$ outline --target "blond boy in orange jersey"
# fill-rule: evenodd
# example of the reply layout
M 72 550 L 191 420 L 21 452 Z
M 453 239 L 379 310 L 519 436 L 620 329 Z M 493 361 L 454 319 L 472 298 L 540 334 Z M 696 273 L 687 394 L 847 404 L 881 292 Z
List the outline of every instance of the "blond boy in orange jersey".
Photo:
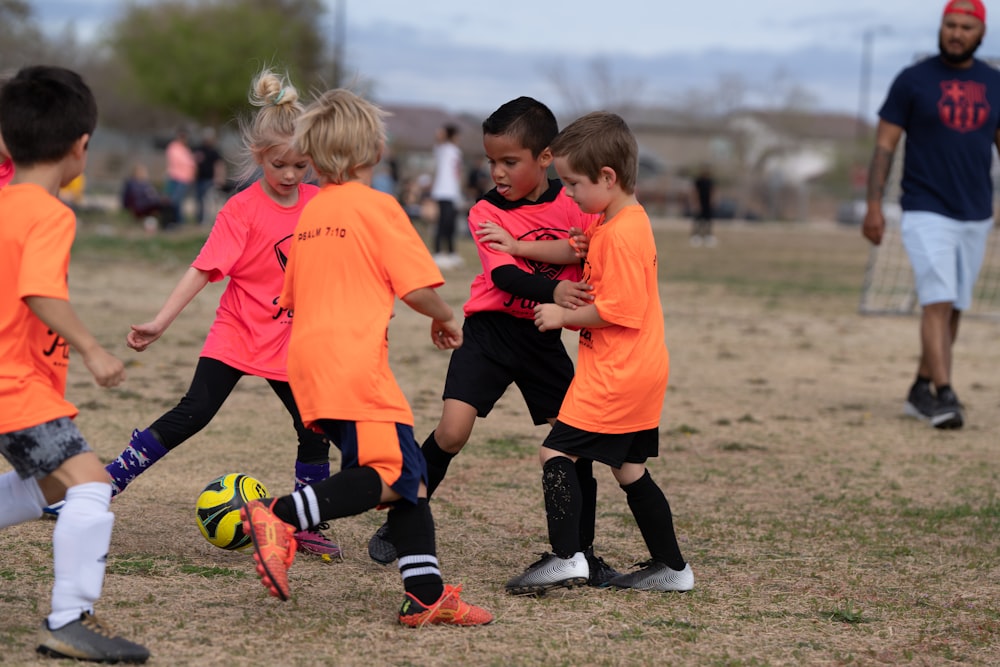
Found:
M 115 635 L 94 616 L 94 606 L 101 594 L 114 517 L 109 510 L 111 488 L 104 466 L 72 422 L 78 411 L 65 397 L 70 347 L 76 350 L 99 386 L 113 387 L 125 380 L 124 365 L 97 342 L 78 318 L 69 301 L 67 274 L 76 225 L 75 214 L 57 198 L 59 189 L 84 172 L 88 143 L 97 123 L 97 109 L 93 94 L 77 73 L 59 67 L 25 67 L 0 88 L 0 128 L 15 169 L 13 180 L 0 191 L 0 451 L 14 469 L 0 476 L 0 528 L 39 518 L 47 505 L 66 499 L 52 535 L 54 574 L 51 611 L 43 624 L 38 652 L 46 655 L 104 662 L 146 662 L 148 649 Z
M 658 282 L 656 248 L 648 217 L 634 195 L 639 151 L 634 137 L 620 116 L 598 111 L 582 117 L 565 128 L 551 144 L 555 167 L 568 194 L 584 212 L 603 215 L 585 231 L 589 241 L 583 280 L 593 286 L 594 304 L 571 309 L 555 304 L 541 304 L 535 307 L 535 324 L 542 332 L 568 326 L 581 329 L 577 371 L 563 402 L 556 423 L 541 447 L 544 497 L 552 552 L 506 583 L 512 594 L 538 593 L 579 577 L 587 564 L 578 542 L 582 495 L 574 462 L 582 458 L 608 464 L 624 493 L 651 556 L 638 570 L 612 578 L 610 586 L 662 591 L 688 591 L 694 586 L 693 572 L 680 553 L 667 500 L 646 469 L 645 460 L 658 455 L 658 429 L 669 368 Z M 510 252 L 556 261 L 573 257 L 576 251 L 564 242 L 515 243 L 499 233 L 489 239 L 513 245 Z
M 433 520 L 426 496 L 426 464 L 413 436 L 413 414 L 389 367 L 387 330 L 396 297 L 431 320 L 431 341 L 441 350 L 460 347 L 463 335 L 452 310 L 435 291 L 444 279 L 402 207 L 394 198 L 369 186 L 386 140 L 382 110 L 347 90 L 326 91 L 298 120 L 295 142 L 299 150 L 309 157 L 320 180 L 321 191 L 305 206 L 292 240 L 280 306 L 295 311 L 288 351 L 289 380 L 304 423 L 325 433 L 342 451 L 342 471 L 281 498 L 251 502 L 243 509 L 244 525 L 253 540 L 258 573 L 273 595 L 286 600 L 290 594 L 287 573 L 295 554 L 294 532 L 389 504 L 388 524 L 399 553 L 399 568 L 406 593 L 397 620 L 411 628 L 429 624 L 478 625 L 493 621 L 490 612 L 460 600 L 459 587 L 444 586 L 436 557 Z

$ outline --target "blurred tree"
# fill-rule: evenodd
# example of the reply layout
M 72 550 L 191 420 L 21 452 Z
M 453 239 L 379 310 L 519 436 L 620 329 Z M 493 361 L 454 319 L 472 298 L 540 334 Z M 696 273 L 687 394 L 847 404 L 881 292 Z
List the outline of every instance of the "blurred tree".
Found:
M 325 43 L 320 28 L 324 6 L 321 0 L 162 0 L 157 2 L 127 5 L 120 20 L 111 29 L 108 43 L 122 70 L 117 82 L 120 91 L 132 91 L 137 99 L 147 104 L 171 110 L 205 125 L 217 126 L 245 107 L 248 83 L 253 74 L 266 64 L 288 72 L 299 88 L 305 91 L 322 83 L 320 78 L 324 67 Z
M 34 21 L 30 3 L 25 0 L 0 0 L 0 76 L 11 74 L 17 69 L 30 62 L 36 62 L 44 52 L 44 41 L 41 31 Z
M 587 63 L 586 70 L 575 75 L 568 72 L 564 63 L 557 61 L 543 68 L 543 73 L 562 99 L 567 110 L 572 115 L 578 115 L 594 109 L 605 109 L 621 113 L 637 106 L 645 82 L 638 78 L 630 78 L 614 73 L 611 61 L 604 57 L 596 57 Z

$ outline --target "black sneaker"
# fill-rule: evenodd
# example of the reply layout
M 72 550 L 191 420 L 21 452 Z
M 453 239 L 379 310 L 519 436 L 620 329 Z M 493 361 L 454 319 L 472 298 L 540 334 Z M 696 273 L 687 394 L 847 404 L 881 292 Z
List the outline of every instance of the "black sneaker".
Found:
M 394 545 L 389 538 L 389 529 L 387 523 L 383 523 L 370 539 L 368 545 L 368 552 L 371 559 L 380 564 L 387 565 L 391 563 L 397 559 L 397 551 Z
M 934 412 L 937 406 L 937 400 L 931 390 L 929 383 L 923 382 L 915 382 L 911 387 L 906 401 L 904 405 L 904 414 L 911 417 L 924 421 L 931 421 Z
M 938 394 L 935 408 L 930 418 L 930 422 L 935 428 L 942 429 L 959 429 L 963 427 L 964 423 L 963 406 L 958 400 L 953 390 L 947 388 Z
M 41 641 L 37 649 L 38 653 L 56 658 L 68 658 L 105 663 L 121 663 L 138 664 L 145 663 L 150 655 L 149 650 L 142 646 L 115 635 L 113 631 L 103 624 L 91 613 L 83 612 L 79 619 L 55 630 L 50 629 L 47 620 L 43 623 Z
M 639 569 L 629 573 L 621 575 L 611 581 L 610 585 L 616 588 L 627 588 L 651 591 L 676 591 L 683 592 L 692 590 L 694 586 L 694 576 L 689 564 L 685 564 L 684 569 L 679 571 L 671 569 L 668 565 L 654 560 L 650 560 L 636 565 Z
M 621 574 L 599 557 L 594 554 L 593 547 L 590 547 L 583 551 L 589 567 L 589 577 L 587 583 L 588 586 L 600 588 L 604 588 L 609 586 L 611 580 Z

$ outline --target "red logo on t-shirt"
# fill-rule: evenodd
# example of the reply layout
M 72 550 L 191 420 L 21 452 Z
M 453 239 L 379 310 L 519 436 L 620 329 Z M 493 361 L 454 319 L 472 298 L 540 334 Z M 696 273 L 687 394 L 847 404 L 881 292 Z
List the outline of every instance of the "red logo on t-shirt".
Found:
M 986 95 L 986 84 L 974 81 L 949 80 L 941 82 L 942 95 L 938 102 L 939 117 L 946 127 L 962 133 L 974 131 L 982 127 L 989 117 L 990 107 Z

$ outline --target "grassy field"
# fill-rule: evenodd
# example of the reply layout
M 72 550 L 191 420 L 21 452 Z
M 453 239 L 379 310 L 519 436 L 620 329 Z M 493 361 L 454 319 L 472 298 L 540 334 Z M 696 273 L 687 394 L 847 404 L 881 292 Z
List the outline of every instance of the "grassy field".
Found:
M 150 646 L 155 665 L 719 665 L 1000 664 L 1000 462 L 996 451 L 1000 420 L 1000 324 L 969 319 L 955 348 L 955 387 L 968 409 L 966 429 L 943 433 L 901 416 L 902 401 L 915 369 L 919 341 L 914 317 L 861 317 L 856 310 L 868 248 L 856 229 L 824 225 L 720 225 L 718 249 L 688 248 L 682 221 L 657 220 L 666 332 L 671 355 L 671 384 L 663 410 L 660 456 L 648 466 L 671 502 L 682 550 L 695 571 L 696 589 L 683 595 L 576 589 L 536 599 L 508 597 L 502 584 L 548 548 L 536 450 L 546 430 L 533 427 L 515 390 L 478 427 L 432 502 L 445 581 L 464 584 L 463 597 L 492 610 L 497 622 L 482 628 L 403 629 L 394 622 L 402 591 L 397 571 L 369 561 L 364 545 L 385 516 L 376 512 L 336 522 L 331 534 L 344 549 L 345 560 L 329 564 L 301 556 L 290 571 L 294 598 L 285 604 L 264 594 L 248 556 L 217 550 L 201 537 L 193 518 L 193 502 L 207 481 L 224 472 L 248 472 L 279 494 L 291 489 L 294 438 L 289 419 L 263 380 L 245 378 L 213 423 L 142 477 L 112 505 L 117 519 L 100 613 L 127 635 Z M 201 244 L 194 232 L 153 240 L 85 227 L 75 250 L 70 286 L 78 311 L 103 342 L 128 362 L 129 380 L 117 390 L 96 389 L 78 359 L 71 371 L 68 396 L 81 408 L 79 426 L 103 459 L 117 455 L 133 428 L 144 428 L 184 394 L 221 288 L 208 288 L 150 350 L 138 355 L 123 346 L 128 325 L 151 318 Z M 35 631 L 49 607 L 51 521 L 42 520 L 0 532 L 0 664 L 54 664 L 33 656 Z M 431 348 L 426 321 L 401 306 L 389 332 L 394 369 L 413 406 L 420 441 L 437 421 L 447 355 Z M 621 571 L 648 557 L 623 497 L 609 472 L 600 468 L 597 552 Z M 473 270 L 450 271 L 443 295 L 458 308 L 466 297 Z M 464 242 L 467 267 L 477 263 L 469 241 Z

